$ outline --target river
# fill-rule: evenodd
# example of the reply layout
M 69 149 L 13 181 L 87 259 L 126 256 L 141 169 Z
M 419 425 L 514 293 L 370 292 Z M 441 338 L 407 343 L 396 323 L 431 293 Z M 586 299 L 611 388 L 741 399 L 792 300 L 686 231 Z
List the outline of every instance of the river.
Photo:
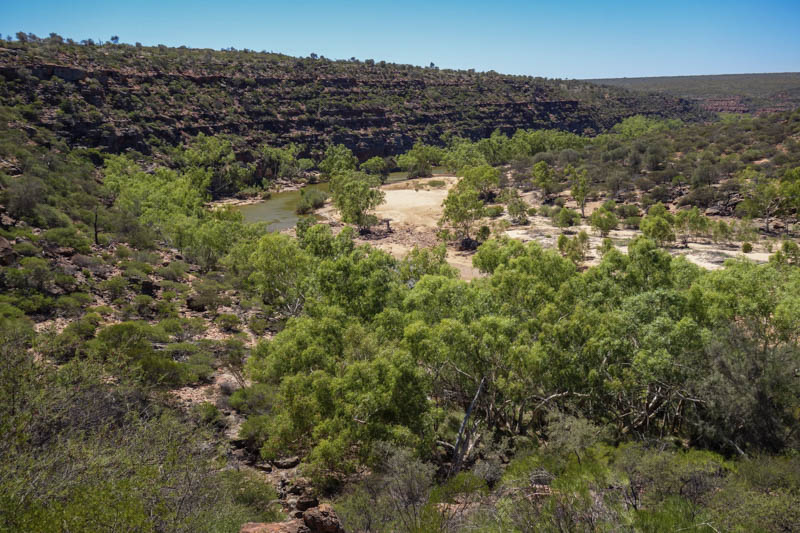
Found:
M 270 198 L 261 202 L 235 207 L 243 214 L 245 222 L 267 222 L 270 231 L 281 231 L 295 226 L 300 216 L 294 212 L 300 201 L 301 195 L 300 190 L 289 190 L 272 194 Z M 328 193 L 328 183 L 319 183 L 303 187 L 304 190 L 320 190 Z

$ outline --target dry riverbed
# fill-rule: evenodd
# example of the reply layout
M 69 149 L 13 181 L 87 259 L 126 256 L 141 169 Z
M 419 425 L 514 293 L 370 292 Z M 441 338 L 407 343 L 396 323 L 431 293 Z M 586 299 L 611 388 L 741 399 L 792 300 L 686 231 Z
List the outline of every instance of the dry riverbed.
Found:
M 386 201 L 374 211 L 378 219 L 389 219 L 392 232 L 376 231 L 374 235 L 358 239 L 389 253 L 398 258 L 402 258 L 415 247 L 430 247 L 439 243 L 437 223 L 442 213 L 442 202 L 458 180 L 456 176 L 438 176 L 431 178 L 413 180 L 382 186 Z M 766 262 L 770 254 L 763 243 L 754 243 L 754 250 L 747 254 L 742 254 L 740 244 L 719 244 L 705 239 L 683 246 L 677 245 L 666 249 L 673 255 L 683 255 L 691 262 L 708 269 L 720 269 L 726 259 L 743 256 L 757 262 Z M 561 230 L 553 225 L 548 217 L 533 216 L 527 225 L 511 225 L 502 233 L 523 242 L 536 241 L 545 247 L 554 248 Z M 481 275 L 472 265 L 472 252 L 461 252 L 449 246 L 447 256 L 448 263 L 457 268 L 463 279 L 473 279 Z M 602 241 L 601 237 L 587 225 L 569 228 L 568 232 L 573 235 L 584 229 L 590 236 L 590 251 L 585 264 L 592 265 L 599 261 L 598 249 Z M 623 229 L 612 231 L 609 236 L 617 247 L 623 252 L 627 251 L 627 243 L 638 235 L 639 231 Z M 334 208 L 329 204 L 316 213 L 330 223 L 339 224 L 340 220 Z M 536 193 L 531 192 L 522 196 L 531 205 L 537 207 L 541 204 Z M 603 202 L 598 201 L 587 204 L 586 209 L 587 216 Z M 490 225 L 508 217 L 501 217 L 493 220 L 487 219 L 483 222 Z M 574 204 L 567 202 L 567 206 L 575 208 Z

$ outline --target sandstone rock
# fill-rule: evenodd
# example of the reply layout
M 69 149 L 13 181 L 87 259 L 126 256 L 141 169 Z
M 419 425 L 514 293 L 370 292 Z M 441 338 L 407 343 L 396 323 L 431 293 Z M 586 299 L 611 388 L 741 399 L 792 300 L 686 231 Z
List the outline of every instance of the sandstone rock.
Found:
M 242 526 L 239 533 L 311 533 L 310 529 L 305 525 L 303 519 L 294 519 L 286 522 L 262 523 L 247 523 Z
M 10 243 L 6 238 L 0 237 L 0 264 L 6 266 L 11 264 L 14 260 L 16 255 Z
M 272 461 L 272 463 L 276 468 L 281 469 L 287 469 L 292 468 L 298 465 L 300 461 L 299 457 L 293 456 L 294 457 L 283 458 L 277 459 Z
M 61 256 L 68 257 L 75 255 L 76 251 L 76 250 L 70 247 L 59 247 L 55 248 L 54 253 Z
M 303 477 L 299 477 L 292 480 L 287 490 L 288 494 L 299 495 L 309 492 L 311 487 L 310 481 Z
M 319 502 L 317 498 L 311 495 L 304 495 L 299 498 L 295 504 L 295 508 L 300 511 L 305 511 L 318 506 Z
M 271 473 L 273 470 L 273 466 L 267 463 L 259 462 L 254 465 L 256 469 L 267 473 Z
M 305 511 L 303 515 L 303 521 L 311 533 L 345 533 L 341 525 L 337 516 L 329 504 L 323 504 L 319 506 Z

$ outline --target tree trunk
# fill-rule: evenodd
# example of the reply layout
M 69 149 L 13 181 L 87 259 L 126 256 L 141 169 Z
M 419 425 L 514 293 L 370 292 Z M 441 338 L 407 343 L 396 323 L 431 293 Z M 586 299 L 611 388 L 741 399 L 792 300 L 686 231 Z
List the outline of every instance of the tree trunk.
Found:
M 95 207 L 94 216 L 94 238 L 95 244 L 99 246 L 98 222 L 98 211 L 99 207 Z
M 468 408 L 462 421 L 454 450 L 453 462 L 450 471 L 450 475 L 458 472 L 460 468 L 464 453 L 467 448 L 465 443 L 467 439 L 464 439 L 464 431 L 466 427 L 473 409 L 476 404 L 485 382 L 485 376 L 481 381 L 474 397 Z M 464 447 L 464 451 L 460 450 Z

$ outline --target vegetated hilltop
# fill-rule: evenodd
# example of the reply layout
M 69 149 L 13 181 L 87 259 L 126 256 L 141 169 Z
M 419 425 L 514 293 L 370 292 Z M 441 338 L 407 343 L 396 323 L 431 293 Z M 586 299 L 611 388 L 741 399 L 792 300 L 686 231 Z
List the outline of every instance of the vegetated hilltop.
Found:
M 745 74 L 627 78 L 594 79 L 584 81 L 605 85 L 640 91 L 654 92 L 695 101 L 704 109 L 714 112 L 759 113 L 792 110 L 800 106 L 800 73 L 764 73 L 762 74 Z
M 78 44 L 54 35 L 46 39 L 19 33 L 23 40 L 3 41 L 0 47 L 0 73 L 3 79 L 0 103 L 24 108 L 32 119 L 63 136 L 72 146 L 99 147 L 115 152 L 131 148 L 146 153 L 154 138 L 175 145 L 187 134 L 237 134 L 253 141 L 281 145 L 292 142 L 305 146 L 307 156 L 331 143 L 344 143 L 360 158 L 393 155 L 409 150 L 416 139 L 438 144 L 443 133 L 478 139 L 489 135 L 495 128 L 509 134 L 519 128 L 555 128 L 588 135 L 602 132 L 628 116 L 641 114 L 692 120 L 705 116 L 693 103 L 667 95 L 642 94 L 583 82 L 449 70 L 372 61 L 332 60 L 322 57 L 300 58 L 265 52 L 134 46 L 123 44 Z

